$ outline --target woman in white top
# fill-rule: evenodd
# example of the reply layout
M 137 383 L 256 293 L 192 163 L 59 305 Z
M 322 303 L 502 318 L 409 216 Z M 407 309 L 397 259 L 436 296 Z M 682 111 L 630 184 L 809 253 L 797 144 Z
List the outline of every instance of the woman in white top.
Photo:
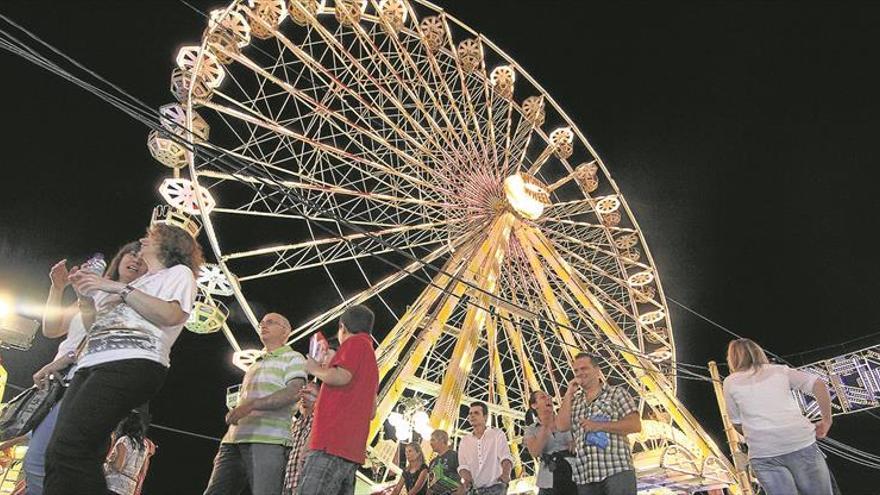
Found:
M 150 458 L 156 453 L 156 446 L 146 435 L 148 429 L 150 418 L 145 406 L 131 412 L 119 425 L 113 435 L 113 445 L 107 457 L 104 467 L 109 492 L 115 495 L 141 495 L 143 484 L 149 468 Z
M 57 425 L 46 454 L 45 495 L 88 494 L 107 494 L 103 463 L 111 433 L 129 411 L 151 400 L 163 384 L 170 362 L 170 351 L 191 311 L 196 291 L 194 274 L 202 263 L 202 252 L 195 239 L 182 229 L 164 224 L 153 224 L 141 242 L 141 258 L 147 266 L 147 273 L 128 285 L 79 271 L 69 276 L 80 298 L 80 306 L 87 335 L 77 359 L 77 369 L 59 413 Z
M 816 439 L 825 437 L 832 423 L 830 397 L 826 384 L 816 376 L 786 366 L 770 364 L 763 350 L 752 340 L 740 339 L 729 342 L 727 360 L 731 373 L 724 381 L 723 389 L 729 416 L 736 429 L 744 435 L 749 449 L 750 464 L 767 495 L 832 495 L 832 488 L 829 471 L 822 455 L 817 448 Z M 820 409 L 822 419 L 814 425 L 803 415 L 792 394 L 795 389 L 814 396 Z
M 41 388 L 51 379 L 62 380 L 74 362 L 74 354 L 86 333 L 78 308 L 74 306 L 61 310 L 63 292 L 70 282 L 66 260 L 61 260 L 52 267 L 49 274 L 51 284 L 43 318 L 42 333 L 49 338 L 66 337 L 59 345 L 55 359 L 33 375 L 34 383 Z M 59 409 L 62 401 L 58 401 L 32 433 L 23 464 L 27 486 L 26 495 L 42 495 L 45 472 L 45 452 L 54 430 Z M 109 279 L 129 284 L 146 272 L 146 267 L 139 257 L 140 243 L 136 241 L 127 244 L 120 249 L 111 261 L 104 275 Z

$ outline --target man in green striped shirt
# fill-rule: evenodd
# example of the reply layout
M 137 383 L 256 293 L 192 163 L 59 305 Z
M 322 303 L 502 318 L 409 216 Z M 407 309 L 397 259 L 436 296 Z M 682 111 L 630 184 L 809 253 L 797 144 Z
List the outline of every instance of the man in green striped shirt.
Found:
M 292 328 L 286 317 L 276 313 L 267 313 L 260 322 L 260 337 L 266 352 L 247 370 L 241 386 L 239 404 L 226 415 L 226 421 L 230 426 L 215 457 L 213 471 L 204 495 L 239 495 L 247 484 L 253 495 L 276 495 L 281 493 L 290 443 L 291 420 L 298 393 L 306 381 L 305 358 L 285 344 Z

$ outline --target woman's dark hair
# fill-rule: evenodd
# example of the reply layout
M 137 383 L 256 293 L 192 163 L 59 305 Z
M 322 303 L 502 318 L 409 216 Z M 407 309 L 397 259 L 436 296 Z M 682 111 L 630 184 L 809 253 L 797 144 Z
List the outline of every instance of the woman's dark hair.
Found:
M 535 425 L 539 424 L 539 420 L 537 412 L 535 405 L 537 401 L 537 397 L 539 393 L 544 393 L 540 390 L 532 390 L 529 395 L 528 400 L 528 409 L 525 415 L 525 421 L 526 425 Z
M 530 392 L 528 402 L 530 409 L 534 409 L 534 405 L 537 401 L 536 397 L 537 399 L 538 394 L 542 392 L 541 390 L 534 390 Z
M 104 274 L 105 277 L 115 281 L 119 281 L 119 266 L 124 255 L 126 254 L 139 252 L 141 245 L 137 240 L 126 244 L 120 248 L 109 264 Z
M 149 227 L 149 232 L 156 234 L 159 238 L 159 258 L 165 267 L 169 268 L 179 264 L 188 266 L 196 275 L 204 261 L 201 246 L 184 229 L 164 224 L 154 224 Z
M 128 416 L 119 423 L 115 432 L 117 439 L 126 436 L 131 438 L 137 449 L 142 450 L 147 446 L 144 441 L 150 422 L 150 416 L 145 407 L 143 407 L 131 411 Z
M 537 415 L 534 409 L 530 407 L 525 414 L 525 424 L 529 426 L 536 425 L 539 423 Z

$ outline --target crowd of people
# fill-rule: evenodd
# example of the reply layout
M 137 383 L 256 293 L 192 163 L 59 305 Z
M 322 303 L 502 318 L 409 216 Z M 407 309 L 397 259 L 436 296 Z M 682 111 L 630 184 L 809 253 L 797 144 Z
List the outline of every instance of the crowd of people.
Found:
M 55 379 L 70 382 L 63 396 L 31 434 L 24 466 L 27 495 L 139 495 L 156 446 L 145 436 L 150 421 L 146 406 L 161 387 L 170 366 L 169 353 L 192 309 L 196 294 L 195 274 L 203 260 L 200 247 L 186 231 L 169 225 L 153 224 L 142 240 L 127 244 L 116 254 L 103 276 L 60 262 L 51 268 L 47 308 L 60 307 L 65 288 L 72 285 L 78 302 L 64 311 L 46 310 L 42 333 L 51 338 L 65 337 L 54 360 L 34 374 L 35 385 L 42 388 Z M 365 305 L 352 305 L 341 314 L 333 345 L 316 355 L 304 356 L 287 345 L 292 327 L 286 316 L 268 312 L 258 324 L 264 353 L 246 370 L 237 400 L 225 417 L 228 427 L 215 456 L 205 495 L 237 495 L 247 488 L 253 495 L 353 495 L 357 470 L 364 463 L 370 427 L 376 412 L 379 377 L 373 338 L 374 314 Z M 529 396 L 522 444 L 539 465 L 535 480 L 540 495 L 635 495 L 638 486 L 629 436 L 642 430 L 638 403 L 625 388 L 606 382 L 598 358 L 583 352 L 572 360 L 573 379 L 556 407 L 552 396 L 538 389 Z M 832 426 L 828 388 L 814 376 L 780 365 L 770 365 L 760 346 L 742 338 L 730 343 L 727 356 L 731 373 L 723 384 L 730 419 L 745 437 L 753 470 L 768 495 L 827 495 L 832 493 L 829 470 L 815 444 Z M 430 437 L 430 461 L 417 441 L 404 445 L 399 482 L 388 491 L 393 495 L 506 494 L 516 464 L 506 431 L 490 426 L 490 407 L 481 401 L 470 404 L 467 419 L 472 429 L 454 445 L 447 430 L 434 430 Z M 823 418 L 814 426 L 801 413 L 790 392 L 794 388 L 816 396 Z

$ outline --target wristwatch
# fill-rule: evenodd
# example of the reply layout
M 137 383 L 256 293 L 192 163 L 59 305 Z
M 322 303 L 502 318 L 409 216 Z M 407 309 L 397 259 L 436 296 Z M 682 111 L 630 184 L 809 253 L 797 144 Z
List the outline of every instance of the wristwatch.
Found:
M 126 297 L 135 289 L 130 285 L 125 285 L 125 286 L 119 293 L 120 298 L 124 301 L 126 300 Z

